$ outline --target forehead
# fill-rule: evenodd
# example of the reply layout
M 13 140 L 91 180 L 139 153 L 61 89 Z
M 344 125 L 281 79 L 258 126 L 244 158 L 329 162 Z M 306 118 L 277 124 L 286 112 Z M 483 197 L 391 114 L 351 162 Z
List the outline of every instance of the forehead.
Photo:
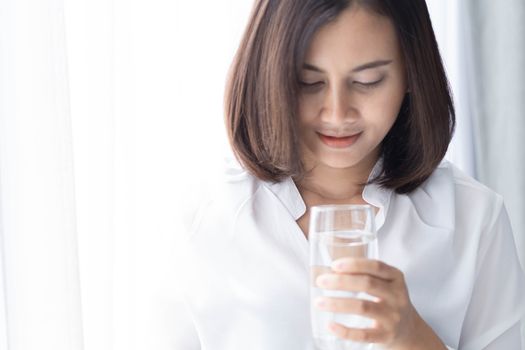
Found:
M 396 59 L 400 54 L 400 49 L 394 26 L 390 19 L 358 6 L 353 6 L 343 11 L 334 21 L 319 29 L 312 39 L 306 53 L 306 61 L 310 63 L 317 63 L 322 66 L 332 65 L 342 61 L 352 65 L 378 59 Z

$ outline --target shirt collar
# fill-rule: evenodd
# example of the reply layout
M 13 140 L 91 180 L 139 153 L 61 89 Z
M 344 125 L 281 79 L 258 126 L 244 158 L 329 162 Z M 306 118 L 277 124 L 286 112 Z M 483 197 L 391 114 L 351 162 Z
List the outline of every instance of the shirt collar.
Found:
M 306 205 L 300 194 L 300 193 L 293 180 L 291 177 L 287 177 L 281 182 L 270 184 L 268 186 L 269 188 L 275 195 L 284 205 L 287 209 L 292 217 L 296 220 L 303 216 L 306 211 Z
M 280 182 L 272 184 L 268 184 L 269 188 L 284 205 L 287 209 L 292 217 L 297 220 L 305 214 L 306 210 L 306 205 L 300 194 L 298 189 L 291 177 L 287 177 L 286 179 Z M 378 230 L 384 223 L 393 190 L 386 188 L 374 183 L 365 186 L 363 192 L 363 199 L 370 204 L 380 209 L 376 216 L 376 230 Z M 378 175 L 382 172 L 383 164 L 383 159 L 381 157 L 374 166 L 367 180 L 369 180 Z
M 376 216 L 376 230 L 379 230 L 383 225 L 385 221 L 393 190 L 379 185 L 380 184 L 373 183 L 365 186 L 362 195 L 364 200 L 371 205 L 380 208 Z M 381 157 L 376 163 L 373 168 L 368 178 L 368 181 L 377 176 L 380 175 L 383 170 L 383 158 Z

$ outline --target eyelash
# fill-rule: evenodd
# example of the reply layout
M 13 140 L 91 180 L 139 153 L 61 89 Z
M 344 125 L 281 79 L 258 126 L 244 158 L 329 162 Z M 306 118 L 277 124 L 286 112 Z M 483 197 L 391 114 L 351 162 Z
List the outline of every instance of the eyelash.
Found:
M 353 83 L 357 84 L 363 88 L 366 89 L 371 89 L 375 87 L 380 84 L 383 80 L 383 78 L 381 78 L 381 79 L 374 82 L 366 83 L 359 82 L 355 81 Z M 310 84 L 304 82 L 300 82 L 300 85 L 306 88 L 314 88 L 319 86 L 323 84 L 323 82 L 318 82 Z
M 372 82 L 368 83 L 354 82 L 354 83 L 358 84 L 363 87 L 367 89 L 370 89 L 380 84 L 383 80 L 383 78 L 380 78 L 382 79 Z

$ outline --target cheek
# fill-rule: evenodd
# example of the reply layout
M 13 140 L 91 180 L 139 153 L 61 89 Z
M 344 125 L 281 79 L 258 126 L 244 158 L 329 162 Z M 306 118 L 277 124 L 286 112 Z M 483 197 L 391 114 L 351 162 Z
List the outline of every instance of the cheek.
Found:
M 315 119 L 319 112 L 321 108 L 323 103 L 322 98 L 319 93 L 319 95 L 310 95 L 300 98 L 298 102 L 298 115 L 301 122 L 306 122 L 306 123 L 310 122 Z
M 399 113 L 401 105 L 403 101 L 405 95 L 404 91 L 397 89 L 392 89 L 386 91 L 378 101 L 372 105 L 374 112 L 370 114 L 378 117 L 382 122 L 386 128 L 390 129 L 397 117 Z

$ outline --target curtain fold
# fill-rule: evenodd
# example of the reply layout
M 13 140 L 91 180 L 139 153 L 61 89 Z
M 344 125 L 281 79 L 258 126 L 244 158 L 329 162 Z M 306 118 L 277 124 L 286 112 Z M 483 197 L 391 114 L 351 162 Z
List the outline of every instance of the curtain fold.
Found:
M 475 124 L 477 156 L 476 162 L 480 180 L 504 196 L 513 228 L 522 266 L 525 266 L 525 154 L 524 150 L 525 118 L 525 59 L 525 2 L 521 0 L 508 0 L 501 2 L 486 0 L 469 0 L 461 2 L 462 18 L 467 19 L 465 48 L 471 59 L 471 68 L 470 77 L 476 83 L 471 85 L 470 98 L 476 119 Z
M 123 246 L 116 238 L 117 222 L 115 216 L 118 197 L 115 188 L 118 181 L 116 165 L 115 78 L 114 2 L 110 0 L 63 0 L 65 9 L 67 48 L 74 156 L 75 160 L 75 173 L 80 284 L 82 296 L 84 347 L 91 350 L 115 350 L 118 340 L 115 334 L 116 326 L 114 307 L 124 298 L 114 294 L 120 289 L 117 285 L 120 280 L 115 274 L 116 265 L 120 263 L 115 254 L 117 248 Z
M 82 350 L 82 321 L 78 267 L 76 219 L 71 123 L 69 107 L 63 5 L 61 0 L 36 1 L 18 0 L 0 3 L 0 112 L 0 172 L 1 244 L 3 295 L 1 310 L 5 311 L 1 319 L 0 339 L 3 349 L 34 349 Z
M 427 0 L 437 38 L 452 89 L 456 108 L 457 128 L 446 156 L 464 171 L 504 196 L 513 227 L 521 263 L 525 264 L 525 184 L 525 154 L 522 143 L 525 126 L 525 72 L 522 68 L 525 64 L 525 3 L 521 0 L 508 0 L 504 3 L 487 0 L 480 1 L 474 0 L 459 1 L 453 0 Z
M 428 6 L 436 36 L 453 95 L 457 120 L 455 132 L 446 155 L 447 158 L 472 177 L 478 178 L 476 161 L 475 134 L 472 129 L 474 124 L 471 100 L 469 95 L 470 87 L 473 82 L 469 73 L 470 61 L 464 50 L 464 28 L 465 20 L 460 11 L 460 1 L 454 0 L 427 0 Z
M 462 50 L 466 62 L 470 63 L 465 69 L 469 79 L 468 99 L 470 103 L 470 111 L 473 115 L 476 153 L 476 169 L 480 180 L 503 196 L 507 207 L 521 264 L 525 269 L 525 154 L 524 150 L 525 120 L 525 42 L 525 2 L 521 0 L 492 1 L 488 0 L 460 0 L 460 16 L 463 20 L 461 30 L 463 41 Z M 525 344 L 525 319 L 521 320 L 522 344 Z

